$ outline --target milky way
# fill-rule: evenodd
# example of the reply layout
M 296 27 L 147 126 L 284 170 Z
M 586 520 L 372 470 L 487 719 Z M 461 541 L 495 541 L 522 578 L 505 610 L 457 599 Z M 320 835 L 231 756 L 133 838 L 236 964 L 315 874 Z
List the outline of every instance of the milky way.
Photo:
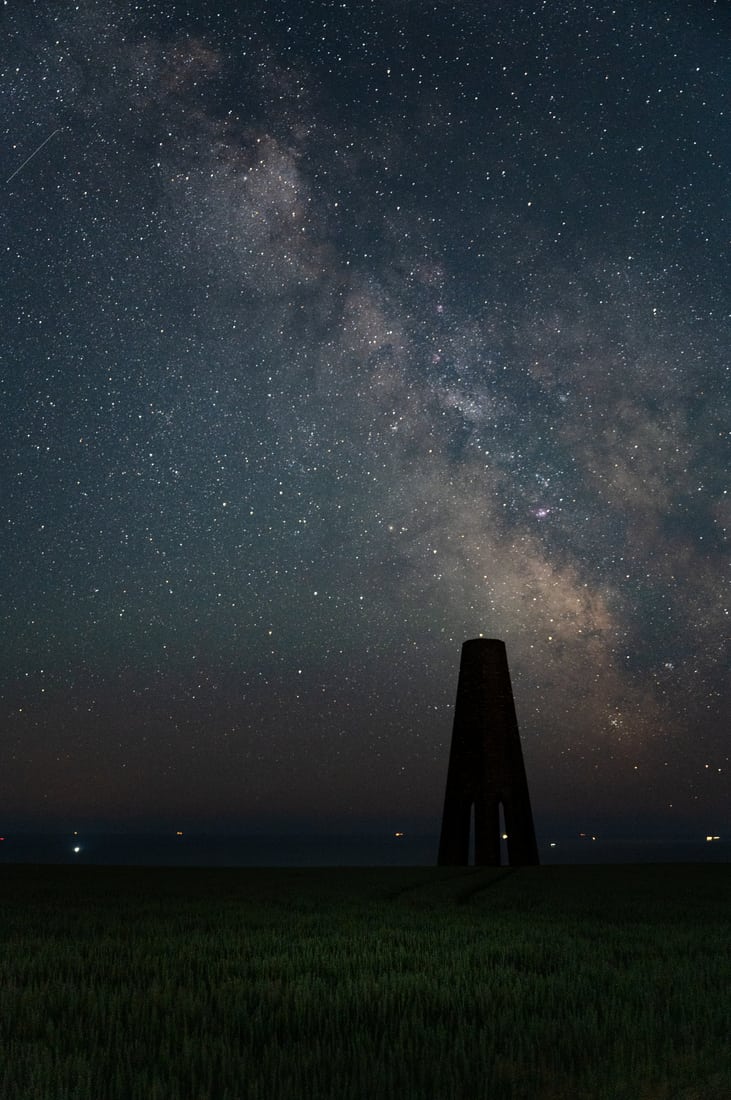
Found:
M 434 825 L 440 816 L 461 641 L 482 634 L 506 640 L 537 827 L 663 829 L 700 836 L 728 825 L 726 456 L 731 300 L 729 230 L 731 21 L 724 4 L 689 2 L 611 8 L 599 3 L 265 3 L 244 5 L 9 4 L 4 10 L 2 134 L 2 556 L 1 805 L 13 823 L 98 822 L 245 826 L 280 821 Z

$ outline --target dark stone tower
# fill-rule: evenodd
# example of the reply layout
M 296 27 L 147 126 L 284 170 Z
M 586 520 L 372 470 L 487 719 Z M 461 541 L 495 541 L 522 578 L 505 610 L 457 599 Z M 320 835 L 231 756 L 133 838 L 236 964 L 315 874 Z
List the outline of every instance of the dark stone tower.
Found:
M 539 861 L 531 808 L 509 673 L 505 644 L 499 640 L 479 638 L 463 642 L 438 859 L 438 865 L 468 865 L 472 809 L 474 805 L 475 841 L 475 865 L 499 866 L 501 862 L 499 806 L 502 802 L 507 842 L 509 865 L 537 865 Z

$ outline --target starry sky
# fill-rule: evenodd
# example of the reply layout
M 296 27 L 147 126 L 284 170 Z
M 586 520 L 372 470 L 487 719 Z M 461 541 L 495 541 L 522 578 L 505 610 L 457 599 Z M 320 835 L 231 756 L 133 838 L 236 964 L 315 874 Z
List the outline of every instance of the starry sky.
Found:
M 703 835 L 730 827 L 727 694 L 727 377 L 730 335 L 731 17 L 725 3 L 700 0 L 637 3 L 558 0 L 253 0 L 247 3 L 5 2 L 0 11 L 2 41 L 1 160 L 0 802 L 3 826 L 362 829 L 439 828 L 461 643 L 481 634 L 506 641 L 537 831 L 594 829 Z

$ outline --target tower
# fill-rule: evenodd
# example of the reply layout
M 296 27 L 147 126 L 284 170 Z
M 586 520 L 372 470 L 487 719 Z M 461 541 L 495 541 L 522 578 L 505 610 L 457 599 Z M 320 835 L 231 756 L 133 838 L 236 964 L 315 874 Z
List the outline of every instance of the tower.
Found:
M 475 847 L 475 865 L 500 866 L 500 807 L 502 803 L 509 865 L 537 865 L 539 861 L 531 808 L 511 685 L 505 644 L 501 640 L 478 638 L 463 642 L 458 683 L 438 860 L 439 865 L 468 865 L 472 809 L 474 805 Z

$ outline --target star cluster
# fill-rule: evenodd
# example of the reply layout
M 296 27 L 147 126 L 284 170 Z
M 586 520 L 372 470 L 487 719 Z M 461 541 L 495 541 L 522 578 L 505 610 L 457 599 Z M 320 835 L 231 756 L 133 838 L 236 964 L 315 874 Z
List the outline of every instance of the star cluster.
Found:
M 731 334 L 729 223 L 729 15 L 724 5 L 689 1 L 631 7 L 568 3 L 331 2 L 137 5 L 83 2 L 4 6 L 4 56 L 1 393 L 3 397 L 1 803 L 12 821 L 185 822 L 243 827 L 259 822 L 438 822 L 461 641 L 481 633 L 506 640 L 536 821 L 719 832 L 728 821 L 726 530 L 727 365 Z

